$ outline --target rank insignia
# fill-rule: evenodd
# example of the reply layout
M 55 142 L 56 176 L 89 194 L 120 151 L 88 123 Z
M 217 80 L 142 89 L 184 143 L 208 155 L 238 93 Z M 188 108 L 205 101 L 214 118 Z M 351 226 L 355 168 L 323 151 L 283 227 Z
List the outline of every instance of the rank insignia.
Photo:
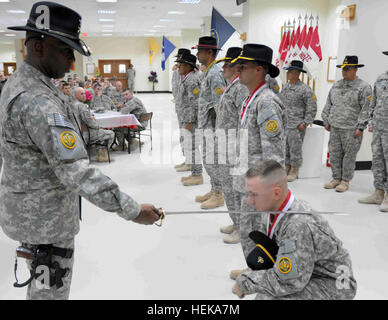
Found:
M 278 131 L 279 127 L 277 121 L 273 120 L 269 120 L 266 124 L 266 130 L 272 133 L 274 133 Z
M 194 96 L 195 95 L 198 95 L 200 91 L 198 88 L 195 88 L 193 91 Z
M 74 149 L 76 145 L 76 139 L 75 135 L 71 132 L 67 131 L 65 131 L 61 134 L 60 138 L 63 145 L 68 149 Z
M 216 94 L 221 95 L 223 92 L 223 88 L 221 87 L 217 87 L 216 90 Z
M 371 102 L 372 98 L 372 96 L 369 96 L 368 99 L 369 102 Z
M 279 260 L 278 264 L 278 268 L 280 272 L 284 274 L 288 274 L 291 270 L 292 269 L 292 265 L 291 260 L 287 257 L 283 257 Z
M 314 94 L 313 93 L 312 98 L 315 102 L 317 99 L 316 95 Z

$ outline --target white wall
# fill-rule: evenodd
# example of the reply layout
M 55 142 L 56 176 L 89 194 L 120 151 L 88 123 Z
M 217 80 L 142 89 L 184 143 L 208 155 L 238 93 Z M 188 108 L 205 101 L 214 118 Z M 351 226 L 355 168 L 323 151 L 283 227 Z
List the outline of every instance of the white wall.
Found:
M 152 66 L 149 65 L 149 57 L 148 52 L 149 50 L 148 37 L 101 37 L 97 38 L 87 38 L 85 41 L 92 51 L 92 56 L 89 58 L 83 57 L 83 71 L 86 76 L 86 63 L 94 62 L 97 67 L 99 59 L 131 59 L 133 65 L 136 70 L 135 89 L 138 91 L 152 91 L 152 83 L 147 82 L 150 71 L 157 71 L 159 83 L 155 87 L 155 91 L 170 91 L 170 75 L 173 58 L 176 53 L 176 49 L 170 56 L 166 64 L 166 70 L 162 72 L 161 65 L 162 37 L 152 37 L 161 47 L 153 61 Z M 167 37 L 178 49 L 180 46 L 180 37 Z
M 3 71 L 3 63 L 6 62 L 16 62 L 16 59 L 15 48 L 13 44 L 9 45 L 5 44 L 1 44 L 0 47 L 0 71 Z

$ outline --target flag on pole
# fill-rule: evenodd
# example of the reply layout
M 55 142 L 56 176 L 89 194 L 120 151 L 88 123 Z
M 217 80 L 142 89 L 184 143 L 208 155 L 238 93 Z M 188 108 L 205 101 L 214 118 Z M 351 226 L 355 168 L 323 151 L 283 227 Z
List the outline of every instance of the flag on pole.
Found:
M 312 34 L 311 41 L 308 50 L 304 53 L 303 58 L 303 62 L 312 79 L 316 78 L 318 74 L 318 69 L 319 63 L 322 59 L 322 52 L 320 42 L 318 27 L 318 24 Z
M 283 45 L 282 51 L 280 59 L 281 61 L 285 62 L 289 48 L 290 42 L 290 32 L 288 29 L 285 41 Z
M 286 30 L 283 34 L 279 47 L 278 52 L 278 57 L 276 58 L 275 63 L 276 67 L 279 67 L 280 65 L 281 59 L 280 59 L 282 52 L 283 47 L 286 37 Z
M 298 59 L 298 56 L 303 46 L 305 38 L 306 38 L 307 29 L 307 25 L 306 22 L 302 30 L 297 43 L 296 44 L 295 50 L 293 55 L 293 59 Z
M 150 66 L 152 66 L 152 62 L 153 60 L 160 48 L 160 46 L 153 38 L 149 38 L 149 62 Z
M 286 66 L 289 62 L 290 54 L 292 53 L 295 43 L 295 30 L 293 30 L 290 38 L 289 48 L 287 54 L 287 55 L 285 59 L 285 64 Z
M 311 40 L 313 33 L 313 27 L 311 26 L 310 25 L 308 33 L 305 38 L 304 41 L 303 45 L 301 48 L 301 50 L 298 56 L 299 60 L 303 61 L 303 59 L 307 53 L 308 50 L 311 42 Z
M 161 64 L 163 72 L 165 69 L 165 63 L 168 58 L 173 51 L 175 50 L 176 46 L 172 43 L 164 36 L 163 37 L 162 57 L 162 61 Z
M 211 35 L 217 39 L 218 48 L 222 48 L 229 39 L 236 31 L 236 30 L 218 11 L 213 7 L 212 11 L 211 26 Z
M 289 54 L 287 58 L 287 64 L 289 64 L 293 59 L 294 61 L 294 56 L 296 56 L 296 51 L 298 50 L 299 53 L 299 50 L 297 48 L 297 44 L 301 34 L 300 29 L 300 23 L 298 27 L 298 28 L 295 34 L 293 43 L 291 48 L 289 52 Z

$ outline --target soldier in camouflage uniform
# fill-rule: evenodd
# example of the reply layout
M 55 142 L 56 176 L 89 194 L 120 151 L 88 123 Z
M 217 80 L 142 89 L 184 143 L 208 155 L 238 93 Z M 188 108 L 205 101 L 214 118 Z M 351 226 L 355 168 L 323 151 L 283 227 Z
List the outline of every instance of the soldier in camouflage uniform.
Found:
M 133 93 L 134 93 L 135 83 L 136 72 L 131 63 L 129 66 L 129 68 L 126 73 L 128 84 L 128 89 Z
M 333 180 L 329 183 L 325 184 L 323 188 L 330 189 L 336 189 L 337 192 L 344 192 L 348 190 L 349 186 L 349 181 L 353 178 L 355 167 L 356 156 L 362 144 L 363 131 L 368 124 L 369 116 L 369 106 L 372 96 L 372 88 L 368 83 L 357 77 L 356 73 L 359 68 L 365 66 L 358 64 L 358 56 L 346 56 L 342 65 L 336 66 L 342 69 L 343 79 L 336 82 L 331 89 L 328 96 L 326 104 L 322 112 L 322 117 L 326 130 L 330 131 L 329 149 Z
M 233 183 L 235 194 L 235 206 L 243 212 L 253 211 L 255 209 L 248 204 L 248 196 L 245 186 L 245 173 L 249 167 L 261 161 L 270 159 L 275 160 L 284 165 L 285 157 L 286 135 L 286 127 L 287 123 L 285 107 L 280 99 L 267 85 L 264 79 L 267 73 L 273 78 L 279 75 L 279 69 L 272 64 L 272 57 L 273 53 L 272 49 L 264 45 L 256 44 L 245 44 L 240 56 L 231 63 L 240 63 L 240 82 L 248 87 L 249 95 L 244 101 L 242 107 L 240 115 L 240 123 L 236 164 L 233 173 Z M 246 235 L 241 231 L 241 225 L 248 223 L 249 216 L 240 215 L 239 220 L 240 228 L 239 232 L 241 242 Z
M 125 100 L 122 88 L 122 84 L 120 81 L 116 81 L 115 85 L 115 89 L 111 91 L 111 93 L 110 97 L 113 102 L 114 107 L 112 109 L 115 111 L 120 111 L 120 110 L 123 106 L 125 102 Z
M 185 53 L 180 56 L 177 61 L 179 65 L 178 70 L 181 79 L 176 100 L 177 111 L 179 109 L 180 117 L 180 121 L 183 135 L 184 153 L 186 156 L 186 164 L 191 166 L 191 175 L 182 178 L 181 180 L 184 186 L 198 185 L 203 184 L 202 167 L 199 149 L 199 142 L 195 135 L 198 124 L 197 120 L 198 108 L 198 101 L 201 82 L 197 72 L 195 72 L 197 59 L 194 55 Z
M 222 75 L 222 71 L 219 65 L 217 65 L 215 60 L 217 52 L 217 39 L 207 36 L 199 38 L 199 44 L 195 47 L 198 51 L 197 56 L 199 62 L 207 68 L 203 74 L 199 97 L 198 120 L 198 128 L 202 129 L 203 135 L 202 147 L 203 159 L 203 164 L 210 178 L 212 190 L 203 196 L 197 196 L 195 200 L 202 203 L 201 206 L 202 209 L 209 209 L 218 207 L 224 205 L 224 198 L 222 192 L 222 186 L 221 181 L 218 175 L 217 162 L 217 148 L 214 148 L 214 134 L 216 122 L 216 117 L 218 104 L 223 92 L 226 82 Z
M 276 94 L 278 94 L 280 92 L 280 88 L 276 79 L 275 78 L 271 78 L 267 73 L 265 80 L 269 88 Z
M 94 85 L 94 91 L 95 93 L 93 98 L 91 102 L 90 109 L 95 112 L 98 113 L 104 113 L 104 112 L 112 110 L 113 105 L 113 101 L 109 98 L 109 96 L 103 94 L 103 90 L 101 85 L 97 83 L 97 84 Z
M 288 181 L 291 182 L 297 179 L 299 169 L 301 166 L 303 161 L 302 154 L 302 146 L 306 130 L 309 124 L 313 122 L 317 111 L 317 106 L 316 97 L 311 88 L 299 79 L 301 72 L 306 73 L 303 69 L 303 62 L 295 60 L 291 62 L 290 66 L 284 68 L 287 72 L 287 80 L 289 81 L 282 90 L 279 96 L 286 108 L 287 116 L 287 132 L 286 155 L 286 171 L 288 175 Z
M 249 94 L 248 88 L 244 85 L 240 83 L 239 76 L 239 65 L 231 65 L 231 61 L 238 57 L 243 49 L 239 47 L 230 47 L 227 52 L 225 58 L 218 60 L 217 63 L 223 62 L 223 74 L 228 83 L 220 100 L 218 110 L 216 121 L 216 147 L 218 151 L 218 164 L 219 176 L 221 179 L 222 189 L 225 199 L 226 205 L 229 211 L 235 211 L 240 209 L 235 207 L 235 194 L 233 188 L 233 177 L 231 171 L 235 163 L 236 151 L 236 141 L 242 103 Z M 233 244 L 239 242 L 238 225 L 238 215 L 232 212 L 230 215 L 233 224 L 228 226 L 222 227 L 220 231 L 229 235 L 224 238 L 225 243 Z
M 280 214 L 254 214 L 250 225 L 241 225 L 245 233 L 256 231 L 260 232 L 279 248 L 272 256 L 267 249 L 262 258 L 270 258 L 273 262 L 266 268 L 249 269 L 237 277 L 233 292 L 241 298 L 245 295 L 256 294 L 256 300 L 270 300 L 274 299 L 289 300 L 346 300 L 355 298 L 357 288 L 357 284 L 353 274 L 350 256 L 325 219 L 318 214 L 286 214 L 289 210 L 298 212 L 314 212 L 306 202 L 295 199 L 287 184 L 286 172 L 280 164 L 272 160 L 261 162 L 249 169 L 246 175 L 247 187 L 249 194 L 249 203 L 258 211 L 285 211 Z M 250 240 L 243 243 L 245 258 L 249 261 L 249 254 L 260 244 Z M 261 224 L 263 220 L 260 216 L 265 216 L 265 225 Z
M 388 160 L 388 105 L 387 101 L 388 91 L 388 71 L 379 76 L 374 84 L 372 97 L 370 105 L 370 124 L 369 131 L 373 132 L 372 149 L 372 169 L 374 180 L 375 191 L 369 196 L 365 198 L 359 199 L 359 202 L 365 204 L 376 204 L 380 205 L 379 210 L 384 212 L 388 212 L 388 169 L 386 164 Z M 382 53 L 388 56 L 388 50 Z
M 85 103 L 86 98 L 85 93 L 85 89 L 79 87 L 75 89 L 74 96 L 76 102 L 70 105 L 72 113 L 75 115 L 78 124 L 83 134 L 84 139 L 87 145 L 94 144 L 106 144 L 110 148 L 114 141 L 115 135 L 113 131 L 109 130 L 105 130 L 100 128 L 96 120 L 92 115 L 89 108 Z M 106 148 L 99 146 L 97 149 L 97 162 L 109 162 L 108 154 Z M 114 161 L 114 159 L 112 158 L 109 160 Z
M 45 283 L 33 279 L 28 286 L 27 299 L 67 299 L 69 295 L 74 257 L 74 237 L 79 231 L 80 204 L 79 196 L 83 197 L 104 210 L 117 213 L 122 218 L 144 224 L 152 224 L 159 219 L 159 212 L 153 205 L 141 205 L 120 190 L 118 185 L 96 168 L 90 166 L 82 135 L 69 112 L 62 95 L 49 79 L 60 79 L 67 73 L 75 59 L 73 49 L 87 56 L 91 55 L 88 49 L 79 39 L 81 17 L 72 10 L 54 2 L 38 2 L 33 5 L 27 26 L 12 27 L 11 30 L 26 30 L 27 59 L 20 65 L 5 87 L 0 100 L 0 147 L 4 162 L 4 167 L 0 191 L 0 224 L 5 234 L 12 239 L 21 242 L 25 248 L 32 248 L 48 252 L 52 249 L 52 259 L 37 267 L 45 267 L 49 274 L 58 276 L 55 282 Z M 50 25 L 38 24 L 42 10 L 50 13 Z M 50 288 L 40 288 L 43 284 Z M 47 269 L 50 263 L 53 269 Z

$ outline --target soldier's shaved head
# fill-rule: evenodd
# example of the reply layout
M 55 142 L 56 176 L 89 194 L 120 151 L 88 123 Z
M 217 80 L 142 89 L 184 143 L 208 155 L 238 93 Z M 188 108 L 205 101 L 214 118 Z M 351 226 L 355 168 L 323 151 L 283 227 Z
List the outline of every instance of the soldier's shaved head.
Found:
M 77 87 L 74 91 L 74 97 L 78 100 L 82 102 L 84 102 L 86 100 L 85 89 L 81 87 Z

